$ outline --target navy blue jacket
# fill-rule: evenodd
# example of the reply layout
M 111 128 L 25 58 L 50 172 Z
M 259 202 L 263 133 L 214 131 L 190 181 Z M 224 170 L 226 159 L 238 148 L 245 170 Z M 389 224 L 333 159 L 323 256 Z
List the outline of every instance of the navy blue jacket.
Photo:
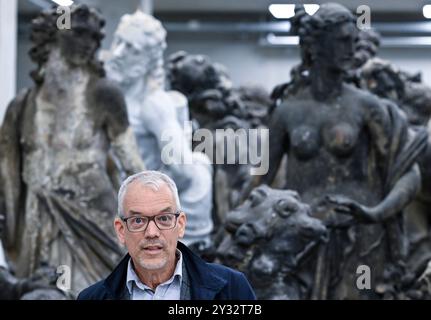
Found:
M 190 296 L 192 300 L 255 300 L 256 297 L 249 283 L 246 278 L 242 273 L 221 265 L 206 262 L 196 255 L 182 243 L 178 242 L 177 248 L 181 251 L 189 279 L 190 283 Z M 127 289 L 126 284 L 127 267 L 130 256 L 127 254 L 124 258 L 109 276 L 104 280 L 100 281 L 81 292 L 78 297 L 78 300 L 119 300 L 124 298 Z

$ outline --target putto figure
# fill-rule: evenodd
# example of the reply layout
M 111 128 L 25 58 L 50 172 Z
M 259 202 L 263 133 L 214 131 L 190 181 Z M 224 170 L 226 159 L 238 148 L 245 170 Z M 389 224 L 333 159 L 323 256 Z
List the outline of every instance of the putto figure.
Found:
M 238 132 L 255 128 L 266 128 L 266 121 L 271 100 L 263 88 L 255 87 L 234 87 L 226 68 L 219 63 L 211 61 L 209 56 L 189 54 L 183 51 L 178 51 L 169 57 L 167 67 L 169 84 L 172 89 L 180 91 L 187 97 L 192 118 L 196 127 L 210 130 L 216 136 L 218 130 L 226 132 L 229 130 Z M 242 192 L 251 181 L 250 169 L 253 165 L 241 163 L 240 159 L 247 158 L 247 152 L 229 153 L 225 150 L 227 141 L 223 138 L 216 141 L 213 154 L 217 154 L 222 149 L 224 160 L 214 165 L 214 192 L 215 216 L 218 221 L 223 221 L 226 213 L 240 203 Z M 227 140 L 233 141 L 237 138 L 233 133 Z M 234 161 L 227 160 L 235 153 Z
M 71 8 L 72 30 L 57 30 L 56 23 L 58 17 L 55 8 L 41 13 L 32 23 L 32 41 L 31 58 L 39 67 L 32 74 L 36 84 L 33 88 L 24 91 L 10 103 L 0 134 L 2 191 L 6 207 L 1 209 L 6 215 L 6 240 L 8 255 L 15 266 L 18 277 L 26 277 L 34 273 L 41 264 L 47 264 L 56 268 L 61 265 L 67 265 L 71 271 L 71 292 L 75 293 L 104 276 L 116 265 L 123 252 L 116 242 L 112 222 L 117 205 L 115 191 L 119 181 L 115 181 L 119 171 L 126 175 L 143 169 L 144 165 L 137 152 L 136 142 L 128 123 L 126 105 L 120 89 L 106 79 L 101 64 L 94 58 L 103 36 L 104 19 L 95 11 L 82 4 Z M 119 170 L 108 171 L 109 163 L 119 165 Z
M 354 60 L 354 46 L 357 33 L 353 15 L 341 5 L 326 3 L 311 17 L 303 11 L 298 11 L 292 23 L 300 39 L 302 63 L 296 70 L 294 81 L 286 87 L 279 87 L 276 93 L 279 102 L 272 115 L 270 123 L 270 169 L 263 182 L 269 184 L 273 181 L 284 153 L 288 156 L 287 167 L 286 188 L 298 191 L 305 202 L 310 204 L 312 214 L 322 219 L 329 225 L 346 227 L 332 232 L 323 259 L 322 277 L 326 277 L 326 283 L 316 298 L 373 298 L 379 296 L 382 283 L 393 282 L 403 276 L 406 253 L 406 237 L 403 226 L 403 210 L 414 198 L 420 187 L 420 174 L 416 161 L 418 156 L 426 146 L 427 134 L 422 129 L 414 133 L 409 130 L 405 117 L 400 114 L 397 106 L 388 101 L 384 101 L 345 82 L 345 72 L 349 70 Z M 371 290 L 361 291 L 354 287 L 358 265 L 373 266 Z M 354 222 L 349 215 L 355 217 Z
M 198 122 L 199 126 L 205 128 L 213 130 L 222 128 L 228 122 L 232 122 L 232 118 L 243 128 L 254 128 L 264 125 L 271 102 L 269 96 L 263 88 L 247 86 L 238 88 L 233 86 L 233 83 L 225 66 L 219 63 L 211 61 L 209 57 L 204 55 L 197 55 L 189 54 L 184 51 L 178 51 L 170 56 L 167 64 L 169 84 L 174 90 L 178 90 L 186 96 L 188 100 L 192 118 Z
M 136 136 L 142 157 L 148 169 L 162 171 L 172 177 L 178 186 L 182 207 L 188 217 L 187 231 L 184 241 L 187 245 L 195 244 L 201 248 L 209 247 L 210 243 L 210 234 L 213 228 L 213 223 L 211 215 L 212 205 L 212 169 L 208 158 L 202 153 L 192 152 L 191 145 L 191 133 L 184 129 L 184 122 L 189 120 L 188 104 L 186 99 L 179 91 L 165 91 L 165 73 L 163 67 L 163 54 L 166 47 L 166 32 L 160 22 L 153 17 L 137 10 L 133 15 L 124 15 L 115 33 L 110 52 L 106 54 L 106 68 L 108 77 L 117 82 L 121 86 L 126 97 L 129 119 Z M 186 159 L 192 159 L 192 163 L 187 163 Z M 163 154 L 168 155 L 168 162 Z

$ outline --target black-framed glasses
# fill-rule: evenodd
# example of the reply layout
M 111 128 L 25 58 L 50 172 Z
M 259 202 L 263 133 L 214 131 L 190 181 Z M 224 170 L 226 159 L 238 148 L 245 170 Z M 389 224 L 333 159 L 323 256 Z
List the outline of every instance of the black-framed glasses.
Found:
M 167 230 L 175 228 L 177 220 L 181 212 L 182 211 L 178 211 L 174 213 L 163 213 L 149 217 L 147 216 L 131 216 L 126 218 L 122 217 L 121 220 L 126 223 L 127 228 L 129 232 L 142 232 L 146 231 L 150 221 L 154 221 L 155 225 L 161 230 Z

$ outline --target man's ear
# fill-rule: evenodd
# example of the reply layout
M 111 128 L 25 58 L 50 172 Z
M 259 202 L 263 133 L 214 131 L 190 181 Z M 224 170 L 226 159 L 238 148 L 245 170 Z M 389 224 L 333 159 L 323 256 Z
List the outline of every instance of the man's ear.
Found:
M 183 238 L 185 233 L 185 229 L 187 221 L 187 218 L 185 213 L 183 212 L 181 212 L 179 218 L 178 216 L 178 220 L 179 234 L 179 238 Z
M 125 231 L 125 227 L 123 223 L 119 217 L 116 217 L 114 221 L 114 226 L 117 237 L 119 241 L 122 245 L 125 245 L 125 240 L 124 235 Z

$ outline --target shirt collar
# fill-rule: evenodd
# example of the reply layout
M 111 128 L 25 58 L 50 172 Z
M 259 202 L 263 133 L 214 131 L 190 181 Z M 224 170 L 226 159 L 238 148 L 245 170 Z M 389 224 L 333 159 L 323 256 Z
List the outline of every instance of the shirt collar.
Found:
M 132 259 L 130 258 L 128 263 L 127 272 L 126 285 L 130 295 L 134 294 L 133 293 L 133 283 L 135 283 L 137 287 L 143 290 L 154 290 L 141 282 L 135 271 L 132 263 Z M 172 283 L 177 276 L 181 284 L 182 278 L 182 269 L 183 259 L 181 251 L 178 249 L 176 249 L 176 256 L 178 259 L 174 272 L 171 278 L 165 282 L 158 285 L 168 285 Z

